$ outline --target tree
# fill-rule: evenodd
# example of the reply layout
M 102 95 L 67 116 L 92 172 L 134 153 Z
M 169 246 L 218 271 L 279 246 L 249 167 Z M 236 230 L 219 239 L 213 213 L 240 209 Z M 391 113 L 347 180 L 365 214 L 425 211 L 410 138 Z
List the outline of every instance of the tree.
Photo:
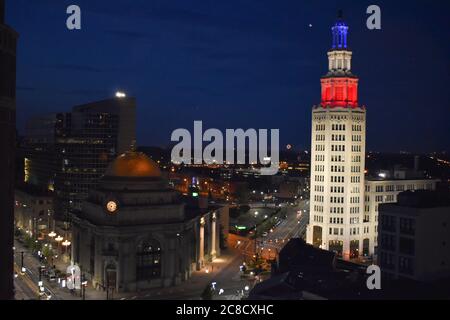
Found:
M 49 246 L 44 246 L 42 252 L 43 255 L 48 259 L 52 257 L 53 257 L 54 254 L 52 248 L 51 250 Z

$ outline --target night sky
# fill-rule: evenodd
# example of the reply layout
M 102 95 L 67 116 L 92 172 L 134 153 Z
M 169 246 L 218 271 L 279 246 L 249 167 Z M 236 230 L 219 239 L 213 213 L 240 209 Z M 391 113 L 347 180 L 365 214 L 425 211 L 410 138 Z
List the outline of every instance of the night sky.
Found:
M 360 79 L 359 101 L 368 107 L 367 150 L 424 152 L 450 150 L 450 0 L 395 1 L 239 0 L 7 0 L 7 22 L 21 34 L 18 48 L 17 109 L 19 131 L 23 133 L 25 120 L 35 114 L 69 110 L 74 105 L 111 97 L 119 89 L 138 99 L 138 144 L 168 146 L 172 130 L 179 128 L 193 128 L 193 120 L 203 120 L 205 128 L 280 128 L 281 144 L 290 143 L 298 149 L 310 148 L 311 106 L 320 102 L 320 77 L 327 72 L 327 51 L 331 45 L 331 25 L 335 22 L 337 9 L 343 9 L 344 17 L 350 28 L 349 45 L 354 54 L 352 70 Z M 82 31 L 68 31 L 65 25 L 67 5 L 78 4 L 82 11 Z M 382 31 L 371 31 L 366 28 L 366 7 L 372 4 L 380 5 L 382 12 Z

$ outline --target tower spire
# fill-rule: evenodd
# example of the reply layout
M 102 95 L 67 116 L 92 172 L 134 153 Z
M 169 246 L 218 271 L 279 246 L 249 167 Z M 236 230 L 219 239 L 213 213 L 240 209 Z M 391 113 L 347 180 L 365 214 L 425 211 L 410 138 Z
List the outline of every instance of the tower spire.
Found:
M 343 18 L 343 12 L 342 10 L 338 10 L 338 14 L 336 23 L 335 24 L 332 28 L 332 49 L 347 49 L 347 43 L 348 27 L 344 21 Z

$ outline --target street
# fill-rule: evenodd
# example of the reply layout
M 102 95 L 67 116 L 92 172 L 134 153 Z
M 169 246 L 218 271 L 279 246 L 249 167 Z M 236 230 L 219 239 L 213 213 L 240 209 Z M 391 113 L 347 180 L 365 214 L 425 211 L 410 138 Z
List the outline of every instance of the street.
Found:
M 260 236 L 257 240 L 256 244 L 259 252 L 263 258 L 271 260 L 276 258 L 277 254 L 282 248 L 291 238 L 300 237 L 304 237 L 308 220 L 309 200 L 301 200 L 298 205 L 290 206 L 290 205 L 283 207 L 286 211 L 286 219 L 282 219 L 276 227 L 272 229 L 273 231 L 267 233 L 267 236 Z M 240 250 L 244 256 L 251 257 L 255 254 L 255 240 L 244 237 L 240 237 L 233 235 L 231 238 L 233 245 Z
M 137 293 L 114 293 L 114 299 L 146 300 L 153 299 L 161 300 L 170 299 L 176 299 L 198 300 L 207 286 L 214 283 L 215 290 L 213 294 L 213 299 L 241 299 L 246 287 L 250 290 L 255 283 L 255 279 L 252 275 L 243 277 L 240 268 L 244 261 L 252 258 L 255 252 L 255 240 L 230 234 L 228 241 L 228 249 L 219 257 L 199 271 L 193 271 L 190 279 L 175 287 L 159 288 Z M 41 280 L 45 291 L 45 295 L 39 296 L 39 269 L 41 265 L 37 256 L 33 255 L 19 242 L 15 240 L 15 265 L 16 275 L 15 279 L 16 295 L 18 299 L 32 299 L 77 300 L 81 299 L 79 290 L 73 295 L 67 288 L 63 288 L 57 280 L 52 281 L 41 275 Z M 286 218 L 281 220 L 266 237 L 258 237 L 257 242 L 257 247 L 262 257 L 269 260 L 274 259 L 287 241 L 294 237 L 303 236 L 305 231 L 308 217 L 307 213 L 309 201 L 303 200 L 297 205 L 292 206 L 288 205 L 283 208 L 286 213 Z M 91 300 L 106 299 L 106 293 L 95 290 L 88 286 L 86 290 L 86 299 Z M 24 252 L 23 261 L 25 272 L 21 273 L 21 254 L 22 250 Z M 64 270 L 64 265 L 59 268 Z

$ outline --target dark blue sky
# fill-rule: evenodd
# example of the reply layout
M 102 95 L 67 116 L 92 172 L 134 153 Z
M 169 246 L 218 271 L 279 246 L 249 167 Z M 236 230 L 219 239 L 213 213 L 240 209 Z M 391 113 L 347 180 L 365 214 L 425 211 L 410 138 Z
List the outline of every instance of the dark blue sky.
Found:
M 203 120 L 205 128 L 279 128 L 282 144 L 290 143 L 298 148 L 309 148 L 311 107 L 320 101 L 320 78 L 327 70 L 326 52 L 331 44 L 330 26 L 335 22 L 337 9 L 342 8 L 350 29 L 349 44 L 354 53 L 353 70 L 360 78 L 360 102 L 368 107 L 367 150 L 386 151 L 431 151 L 450 150 L 450 18 L 450 0 L 393 1 L 234 0 L 7 0 L 7 20 L 21 35 L 18 51 L 18 125 L 21 130 L 27 118 L 36 114 L 68 110 L 74 105 L 110 97 L 120 88 L 138 99 L 138 144 L 143 145 L 169 145 L 171 132 L 177 128 L 192 128 L 194 120 Z M 66 9 L 69 4 L 78 4 L 82 10 L 82 31 L 70 31 L 65 28 Z M 382 31 L 371 31 L 366 28 L 366 7 L 376 3 L 382 8 Z

